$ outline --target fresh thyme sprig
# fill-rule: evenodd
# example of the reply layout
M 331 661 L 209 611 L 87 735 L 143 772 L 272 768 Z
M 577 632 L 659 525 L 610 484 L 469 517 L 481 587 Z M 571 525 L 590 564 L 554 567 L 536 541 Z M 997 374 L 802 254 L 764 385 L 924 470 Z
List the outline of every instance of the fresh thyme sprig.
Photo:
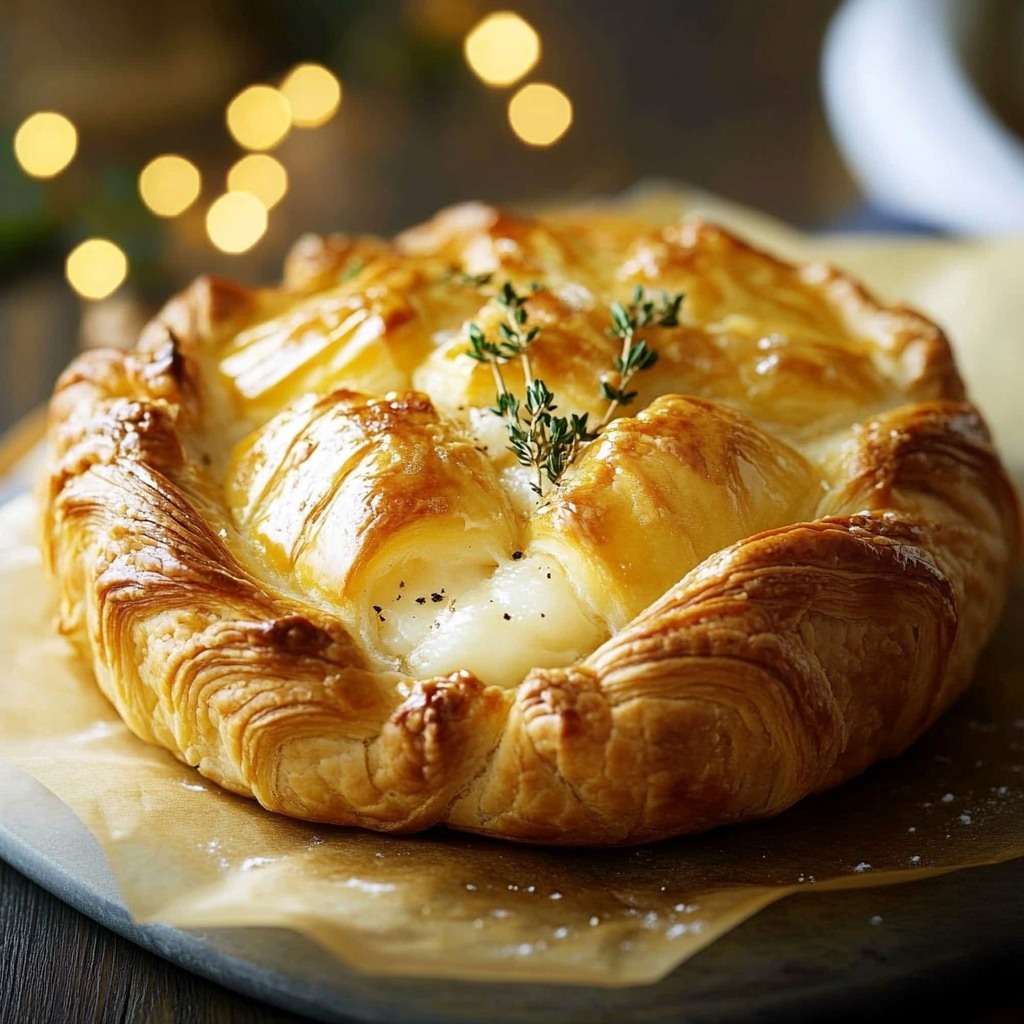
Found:
M 524 407 L 511 395 L 500 395 L 497 407 L 491 410 L 507 418 L 510 443 L 509 447 L 522 465 L 534 469 L 537 478 L 530 486 L 538 496 L 544 497 L 544 479 L 557 486 L 565 470 L 573 461 L 580 445 L 597 437 L 587 430 L 587 415 L 571 414 L 568 418 L 554 415 L 556 408 L 553 394 L 541 379 L 535 379 L 526 387 L 526 397 Z
M 653 366 L 659 355 L 644 340 L 636 337 L 637 331 L 648 326 L 675 327 L 684 295 L 663 293 L 660 303 L 648 298 L 639 284 L 628 307 L 616 301 L 611 306 L 612 325 L 608 335 L 622 339 L 622 351 L 613 361 L 619 377 L 617 386 L 606 379 L 601 380 L 601 392 L 610 403 L 596 431 L 589 430 L 587 413 L 556 416 L 555 396 L 541 379 L 534 377 L 528 351 L 541 329 L 528 323 L 527 296 L 518 293 L 510 282 L 505 282 L 494 299 L 505 315 L 498 325 L 499 340 L 491 340 L 477 323 L 468 324 L 469 349 L 466 355 L 491 367 L 496 387 L 496 405 L 489 410 L 505 421 L 511 449 L 522 466 L 534 469 L 536 477 L 530 488 L 542 498 L 545 493 L 545 480 L 556 487 L 584 444 L 594 440 L 611 419 L 617 407 L 634 401 L 638 392 L 625 390 L 636 374 Z M 520 359 L 525 385 L 525 401 L 521 401 L 509 390 L 500 367 L 516 358 Z M 539 285 L 531 285 L 532 293 L 540 289 Z
M 637 331 L 648 326 L 670 327 L 678 325 L 678 317 L 685 294 L 680 292 L 673 296 L 663 291 L 660 303 L 647 298 L 643 286 L 637 284 L 631 303 L 627 307 L 617 301 L 611 304 L 612 325 L 607 332 L 610 337 L 622 339 L 621 353 L 615 357 L 613 363 L 618 375 L 618 385 L 614 385 L 606 378 L 601 380 L 601 393 L 610 402 L 598 426 L 598 430 L 608 425 L 620 405 L 631 404 L 639 392 L 626 390 L 635 375 L 657 363 L 658 353 L 647 346 L 646 339 L 636 338 Z
M 545 480 L 556 486 L 577 453 L 580 445 L 597 437 L 587 428 L 587 414 L 564 417 L 555 415 L 554 395 L 542 380 L 534 377 L 528 350 L 539 334 L 539 327 L 528 325 L 527 296 L 519 294 L 510 282 L 505 282 L 494 299 L 506 316 L 498 325 L 499 341 L 491 341 L 477 324 L 471 323 L 468 328 L 470 348 L 467 354 L 477 361 L 490 365 L 497 389 L 496 405 L 490 410 L 505 420 L 510 441 L 509 447 L 522 465 L 535 470 L 536 478 L 531 487 L 538 496 L 544 497 Z M 508 388 L 501 370 L 501 365 L 518 357 L 521 363 L 525 385 L 525 402 L 521 402 Z
M 533 383 L 533 376 L 527 349 L 539 334 L 539 326 L 527 326 L 528 315 L 525 305 L 528 298 L 517 293 L 511 283 L 506 281 L 494 299 L 505 312 L 505 320 L 499 323 L 498 329 L 502 339 L 498 346 L 511 358 L 519 355 L 527 388 Z

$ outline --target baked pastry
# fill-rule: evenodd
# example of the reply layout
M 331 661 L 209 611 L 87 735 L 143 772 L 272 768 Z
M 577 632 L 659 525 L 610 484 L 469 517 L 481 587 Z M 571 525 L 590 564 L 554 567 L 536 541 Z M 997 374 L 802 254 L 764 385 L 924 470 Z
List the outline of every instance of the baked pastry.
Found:
M 438 824 L 510 839 L 567 844 L 631 844 L 774 814 L 907 748 L 964 689 L 1003 604 L 1019 546 L 1017 501 L 978 412 L 968 403 L 943 332 L 912 310 L 883 307 L 854 282 L 823 265 L 790 266 L 697 219 L 655 228 L 594 212 L 536 221 L 476 204 L 451 209 L 394 239 L 304 238 L 288 258 L 283 287 L 256 291 L 206 278 L 172 301 L 144 332 L 134 352 L 89 351 L 63 374 L 51 404 L 49 478 L 43 517 L 47 560 L 60 588 L 60 628 L 81 645 L 104 692 L 132 730 L 231 790 L 298 818 L 404 833 Z M 496 381 L 526 409 L 526 375 L 544 381 L 574 434 L 551 478 L 510 449 L 512 416 L 496 397 Z M 632 372 L 630 404 L 620 339 L 658 353 Z

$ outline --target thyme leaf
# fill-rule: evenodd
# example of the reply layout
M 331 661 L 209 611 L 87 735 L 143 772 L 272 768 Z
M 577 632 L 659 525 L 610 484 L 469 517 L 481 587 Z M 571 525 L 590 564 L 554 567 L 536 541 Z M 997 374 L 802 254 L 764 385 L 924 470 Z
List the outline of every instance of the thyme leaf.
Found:
M 348 260 L 344 266 L 340 280 L 343 282 L 348 282 L 358 276 L 367 265 L 367 261 L 358 257 L 353 257 Z
M 605 378 L 600 381 L 601 395 L 610 402 L 598 426 L 598 431 L 608 425 L 619 406 L 630 404 L 639 393 L 626 388 L 636 374 L 651 368 L 657 361 L 659 353 L 648 347 L 645 339 L 637 337 L 637 331 L 647 327 L 670 327 L 678 325 L 681 306 L 685 296 L 681 291 L 672 296 L 662 291 L 660 302 L 648 297 L 643 286 L 638 284 L 628 306 L 616 301 L 610 305 L 611 325 L 607 332 L 610 337 L 620 339 L 622 343 L 621 353 L 613 359 L 613 365 L 618 377 L 617 385 Z
M 445 281 L 453 280 L 463 285 L 470 287 L 481 287 L 485 286 L 491 282 L 494 276 L 492 272 L 486 272 L 478 274 L 471 274 L 456 266 L 452 266 L 447 268 L 441 279 Z
M 535 476 L 530 488 L 541 497 L 545 495 L 547 485 L 557 486 L 581 445 L 597 437 L 588 430 L 586 415 L 558 416 L 554 395 L 543 380 L 535 377 L 528 350 L 540 334 L 540 327 L 530 324 L 526 305 L 529 295 L 519 293 L 511 283 L 506 281 L 493 299 L 505 315 L 498 325 L 496 339 L 489 338 L 477 323 L 468 325 L 469 348 L 466 354 L 477 361 L 491 365 L 497 389 L 496 401 L 489 411 L 505 420 L 509 441 L 508 447 L 522 466 L 532 469 Z M 508 389 L 500 368 L 505 363 L 518 358 L 521 363 L 525 385 L 525 395 L 521 400 Z M 530 285 L 530 295 L 541 289 L 539 285 Z

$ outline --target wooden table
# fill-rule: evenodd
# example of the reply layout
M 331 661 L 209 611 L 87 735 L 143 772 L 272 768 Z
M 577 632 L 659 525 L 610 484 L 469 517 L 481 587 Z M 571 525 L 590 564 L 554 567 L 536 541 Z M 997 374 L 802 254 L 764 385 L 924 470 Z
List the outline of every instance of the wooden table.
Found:
M 88 919 L 0 860 L 0 1022 L 35 1024 L 103 1024 L 114 1021 L 145 1022 L 264 1024 L 301 1021 L 307 1019 L 266 1006 L 185 971 L 136 946 Z

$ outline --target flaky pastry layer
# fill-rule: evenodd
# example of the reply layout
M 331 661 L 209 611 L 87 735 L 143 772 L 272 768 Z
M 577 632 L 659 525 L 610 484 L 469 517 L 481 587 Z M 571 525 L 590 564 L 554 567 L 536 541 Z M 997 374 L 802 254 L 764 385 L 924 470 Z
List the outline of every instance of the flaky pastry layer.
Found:
M 395 239 L 306 238 L 293 250 L 282 287 L 257 291 L 206 278 L 164 308 L 131 352 L 89 351 L 64 372 L 52 401 L 43 546 L 61 592 L 60 628 L 83 647 L 101 687 L 133 731 L 266 808 L 302 818 L 404 833 L 437 824 L 518 840 L 570 844 L 631 844 L 774 814 L 907 748 L 964 689 L 1004 602 L 1019 543 L 1017 501 L 978 412 L 968 403 L 943 332 L 912 310 L 884 307 L 848 278 L 824 265 L 789 266 L 698 220 L 652 228 L 602 214 L 531 220 L 477 204 L 454 208 Z M 643 331 L 659 362 L 634 380 L 639 394 L 577 456 L 557 487 L 537 499 L 495 416 L 492 371 L 467 356 L 469 323 L 494 332 L 501 314 L 493 297 L 504 280 L 528 295 L 532 369 L 556 394 L 560 407 L 599 420 L 607 404 L 598 387 L 620 345 L 608 335 L 608 307 L 636 289 L 685 294 L 678 324 Z M 503 369 L 512 390 L 525 385 L 513 361 Z

